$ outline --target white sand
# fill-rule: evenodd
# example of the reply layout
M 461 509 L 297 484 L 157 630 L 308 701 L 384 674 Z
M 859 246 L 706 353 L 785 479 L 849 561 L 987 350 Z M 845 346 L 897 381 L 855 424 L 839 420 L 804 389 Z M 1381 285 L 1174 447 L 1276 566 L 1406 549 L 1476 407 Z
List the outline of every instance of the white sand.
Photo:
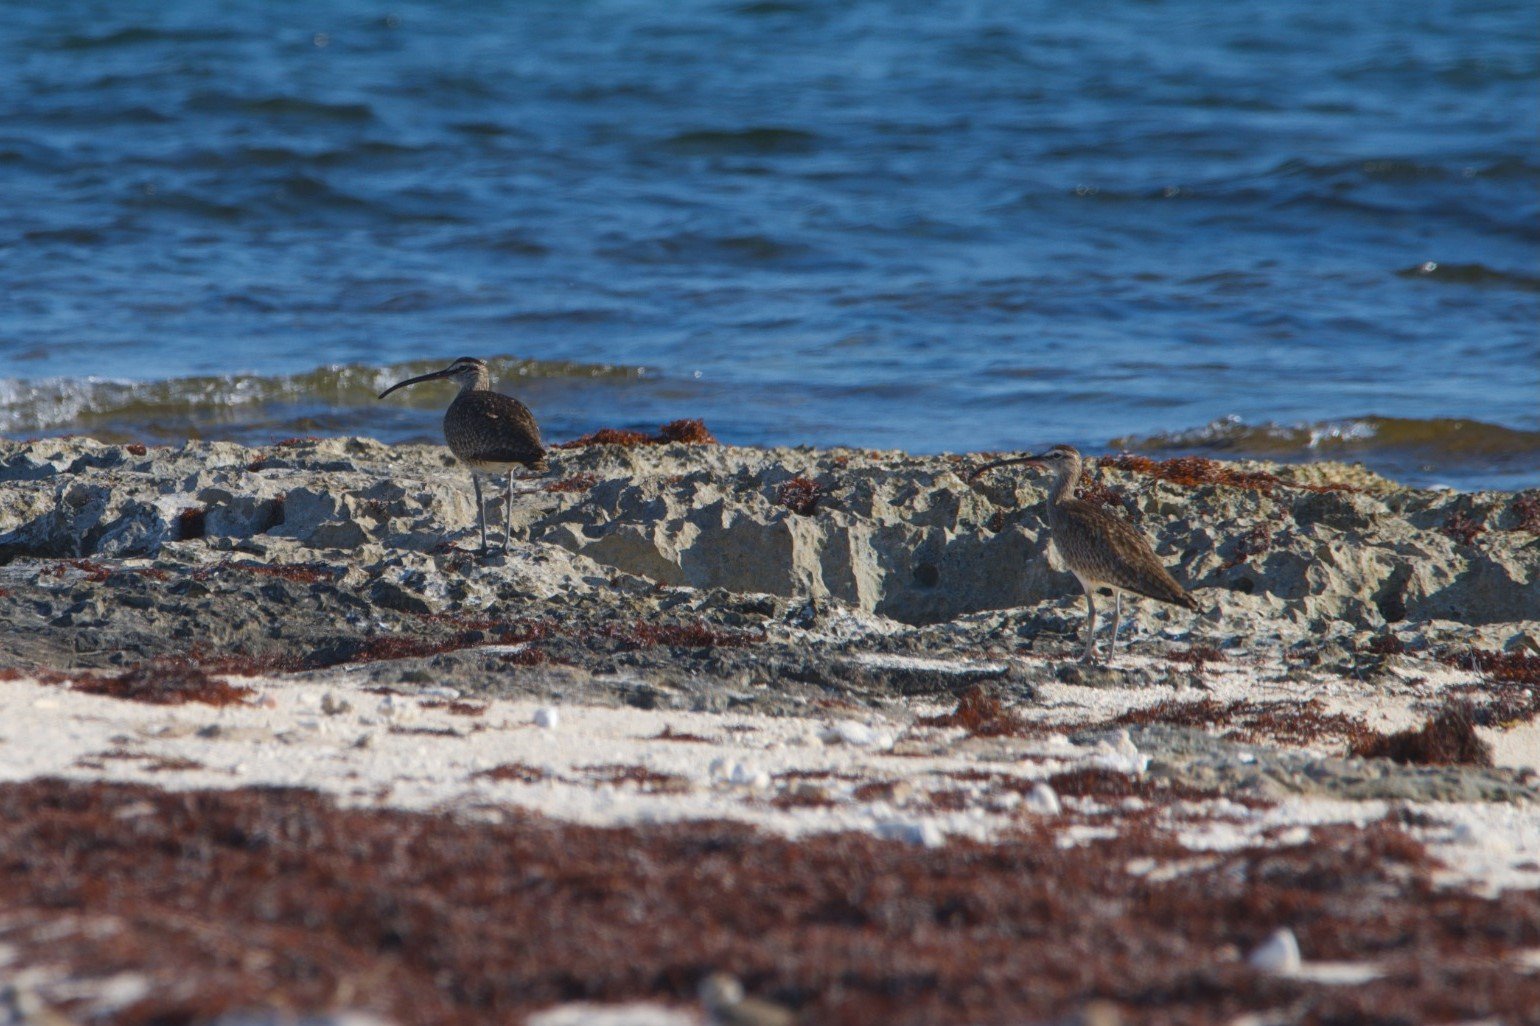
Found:
M 911 718 L 949 710 L 916 702 L 907 716 L 771 717 L 605 708 L 492 700 L 481 716 L 458 715 L 440 706 L 457 693 L 450 687 L 410 696 L 369 692 L 357 673 L 342 671 L 327 685 L 276 678 L 238 680 L 258 693 L 252 704 L 220 708 L 197 704 L 161 706 L 102 697 L 28 680 L 0 682 L 0 780 L 42 777 L 142 782 L 169 789 L 282 785 L 314 788 L 348 804 L 450 812 L 495 819 L 523 810 L 594 826 L 706 819 L 736 820 L 790 836 L 851 829 L 931 845 L 955 836 L 988 840 L 1028 821 L 1052 824 L 1061 847 L 1091 844 L 1117 827 L 1075 821 L 1096 809 L 1087 801 L 1063 798 L 1063 814 L 1030 784 L 1067 770 L 1094 767 L 1139 774 L 1148 760 L 1124 735 L 1094 746 L 1076 746 L 1057 734 L 1041 740 L 968 738 L 961 730 L 918 727 Z M 1444 881 L 1489 892 L 1540 885 L 1540 805 L 1444 803 L 1421 806 L 1434 823 L 1413 830 L 1448 867 Z M 1164 700 L 1321 700 L 1333 709 L 1362 711 L 1372 696 L 1333 677 L 1265 686 L 1243 665 L 1227 662 L 1206 671 L 1207 690 L 1165 687 L 1100 689 L 1050 683 L 1018 713 L 1046 723 L 1084 724 Z M 1390 803 L 1292 799 L 1260 811 L 1227 801 L 1181 803 L 1159 821 L 1196 854 L 1263 842 L 1281 846 L 1307 843 L 1312 825 L 1374 822 L 1390 813 Z M 1445 680 L 1424 679 L 1374 703 L 1389 730 L 1421 721 L 1415 705 L 1465 677 L 1451 671 Z M 961 792 L 963 808 L 939 811 L 927 798 L 928 791 Z M 980 771 L 1018 781 L 1010 791 L 955 775 Z M 496 780 L 481 773 L 514 764 L 534 780 Z M 1183 872 L 1182 866 L 1129 866 L 1154 878 Z M 641 771 L 664 779 L 616 782 L 617 773 Z M 661 739 L 665 731 L 705 738 L 704 742 Z M 552 727 L 535 725 L 541 711 L 556 713 Z M 1519 759 L 1535 757 L 1523 744 L 1515 744 Z

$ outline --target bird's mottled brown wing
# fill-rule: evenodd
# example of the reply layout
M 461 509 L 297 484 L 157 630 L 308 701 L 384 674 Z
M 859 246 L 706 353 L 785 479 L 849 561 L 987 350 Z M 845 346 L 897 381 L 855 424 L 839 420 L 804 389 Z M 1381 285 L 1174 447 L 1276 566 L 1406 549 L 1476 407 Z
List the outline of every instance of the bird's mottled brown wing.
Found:
M 1144 536 L 1135 528 L 1102 507 L 1080 500 L 1071 500 L 1058 505 L 1051 526 L 1054 542 L 1066 564 L 1089 580 L 1161 601 L 1196 609 L 1198 604 L 1164 567 Z
M 489 391 L 465 392 L 451 403 L 444 420 L 445 439 L 456 456 L 471 463 L 518 463 L 539 471 L 547 470 L 539 427 L 529 409 L 516 398 Z

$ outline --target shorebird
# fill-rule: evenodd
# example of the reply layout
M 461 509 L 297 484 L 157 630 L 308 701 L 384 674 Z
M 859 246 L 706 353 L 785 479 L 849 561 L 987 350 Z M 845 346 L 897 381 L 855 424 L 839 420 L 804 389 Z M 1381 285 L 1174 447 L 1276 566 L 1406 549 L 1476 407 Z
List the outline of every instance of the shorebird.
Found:
M 1123 593 L 1127 593 L 1197 610 L 1198 603 L 1166 570 L 1141 532 L 1100 506 L 1075 498 L 1075 490 L 1082 473 L 1082 457 L 1074 447 L 1058 444 L 1042 454 L 995 461 L 978 468 L 969 475 L 970 480 L 1000 466 L 1022 464 L 1051 470 L 1054 475 L 1047 506 L 1047 519 L 1054 546 L 1083 589 L 1087 606 L 1086 647 L 1080 662 L 1096 662 L 1095 633 L 1096 611 L 1093 593 L 1099 587 L 1109 588 L 1116 597 L 1108 659 L 1115 654 Z
M 504 551 L 511 539 L 511 511 L 515 470 L 522 467 L 542 473 L 548 469 L 538 425 L 529 409 L 517 399 L 490 390 L 489 368 L 482 359 L 462 356 L 444 369 L 397 382 L 378 395 L 381 400 L 397 389 L 427 381 L 452 378 L 461 389 L 446 411 L 443 422 L 445 440 L 452 453 L 472 471 L 481 535 L 481 553 L 488 550 L 485 508 L 480 477 L 507 473 Z

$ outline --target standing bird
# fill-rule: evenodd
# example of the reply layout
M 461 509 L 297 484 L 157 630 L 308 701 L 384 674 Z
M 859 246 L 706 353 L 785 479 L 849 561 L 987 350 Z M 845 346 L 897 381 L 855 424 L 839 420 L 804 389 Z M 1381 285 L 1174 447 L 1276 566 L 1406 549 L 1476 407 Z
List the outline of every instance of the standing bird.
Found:
M 970 480 L 996 467 L 1021 464 L 1052 470 L 1054 477 L 1047 506 L 1047 519 L 1053 543 L 1084 591 L 1087 607 L 1087 645 L 1080 662 L 1096 662 L 1094 589 L 1101 587 L 1111 588 L 1116 600 L 1108 658 L 1115 654 L 1123 592 L 1197 610 L 1198 602 L 1168 573 L 1141 532 L 1100 506 L 1074 497 L 1082 471 L 1082 457 L 1074 447 L 1058 444 L 1042 454 L 994 461 L 971 472 Z
M 481 358 L 461 357 L 444 369 L 401 381 L 378 395 L 380 399 L 403 387 L 436 379 L 453 379 L 461 389 L 447 409 L 443 422 L 445 439 L 451 452 L 472 471 L 481 533 L 481 553 L 487 552 L 486 516 L 480 480 L 482 475 L 507 474 L 504 552 L 511 540 L 511 511 L 515 470 L 521 466 L 541 473 L 548 469 L 538 426 L 530 410 L 518 399 L 491 391 L 488 366 Z

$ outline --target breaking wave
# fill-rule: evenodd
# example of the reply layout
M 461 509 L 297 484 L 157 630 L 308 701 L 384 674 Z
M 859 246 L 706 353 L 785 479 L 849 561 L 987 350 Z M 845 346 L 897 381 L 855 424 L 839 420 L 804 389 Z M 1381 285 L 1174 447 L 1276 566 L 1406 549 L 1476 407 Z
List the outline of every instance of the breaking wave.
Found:
M 181 440 L 191 436 L 249 439 L 255 435 L 317 432 L 366 431 L 381 412 L 373 405 L 379 392 L 395 382 L 442 367 L 444 361 L 410 361 L 383 366 L 331 365 L 296 374 L 271 376 L 240 374 L 137 381 L 98 378 L 0 379 L 0 434 L 14 436 L 82 432 L 107 440 Z M 488 359 L 494 381 L 521 379 L 635 379 L 646 375 L 645 368 L 506 358 Z M 445 394 L 402 394 L 402 405 L 443 407 Z
M 1369 416 L 1297 425 L 1270 423 L 1251 424 L 1233 415 L 1190 430 L 1118 438 L 1109 443 L 1115 447 L 1150 453 L 1194 452 L 1295 462 L 1319 459 L 1360 460 L 1391 477 L 1413 484 L 1478 475 L 1497 485 L 1505 475 L 1529 477 L 1540 462 L 1540 432 L 1460 418 L 1400 418 Z

